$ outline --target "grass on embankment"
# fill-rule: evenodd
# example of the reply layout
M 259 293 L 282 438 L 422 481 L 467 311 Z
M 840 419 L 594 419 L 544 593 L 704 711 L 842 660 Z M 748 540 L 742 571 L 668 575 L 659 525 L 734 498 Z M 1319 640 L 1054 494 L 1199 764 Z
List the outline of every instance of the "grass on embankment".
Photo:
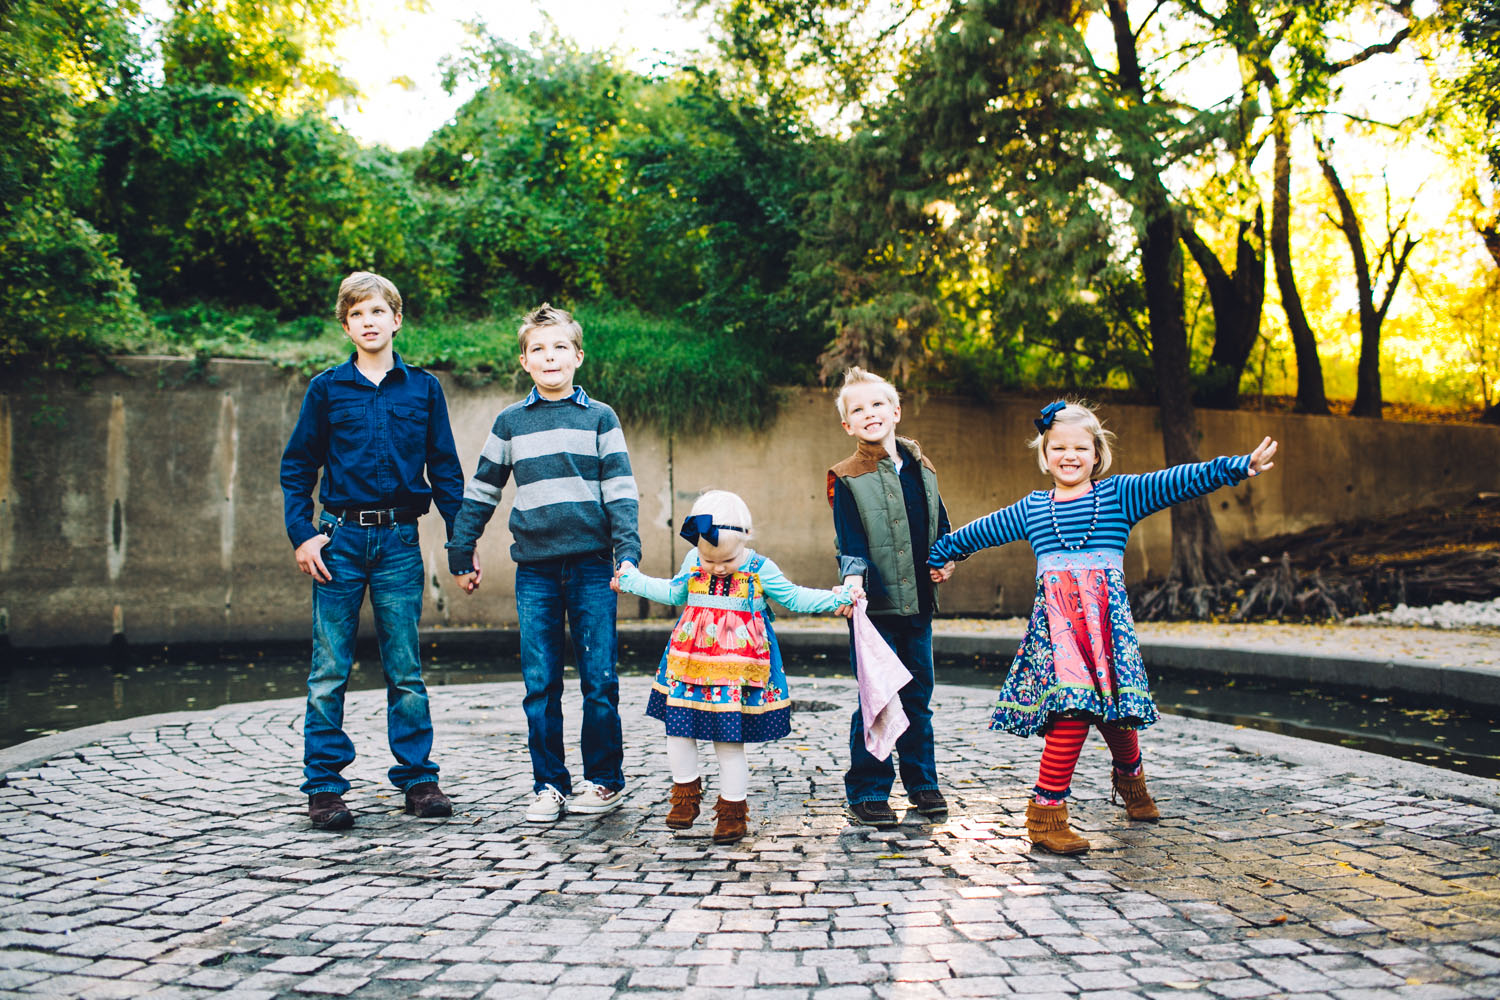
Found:
M 625 309 L 584 304 L 572 310 L 584 330 L 585 359 L 577 380 L 592 395 L 611 404 L 626 420 L 648 424 L 668 433 L 690 429 L 764 427 L 776 412 L 777 395 L 769 373 L 774 366 L 757 344 L 724 331 L 707 330 Z M 129 352 L 187 354 L 203 360 L 213 357 L 261 359 L 311 374 L 346 360 L 352 348 L 335 320 L 310 317 L 281 322 L 265 310 L 191 306 L 153 316 L 153 332 L 125 346 Z M 517 333 L 523 310 L 475 318 L 407 316 L 394 345 L 406 362 L 452 372 L 460 381 L 526 389 L 531 384 L 519 367 Z

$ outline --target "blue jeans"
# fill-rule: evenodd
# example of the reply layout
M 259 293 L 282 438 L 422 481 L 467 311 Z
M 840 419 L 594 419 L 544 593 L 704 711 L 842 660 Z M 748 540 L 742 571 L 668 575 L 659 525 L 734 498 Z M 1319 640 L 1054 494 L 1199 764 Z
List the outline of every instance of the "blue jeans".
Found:
M 907 794 L 922 790 L 938 790 L 930 699 L 934 688 L 931 617 L 909 618 L 897 616 L 871 617 L 877 629 L 914 677 L 898 695 L 910 725 L 896 743 L 895 755 L 899 760 L 900 775 Z M 861 710 L 856 706 L 851 719 L 850 746 L 851 765 L 845 775 L 846 796 L 850 803 L 877 801 L 883 802 L 889 798 L 896 772 L 890 757 L 878 760 L 865 749 Z M 850 659 L 852 667 L 856 670 L 851 626 Z
M 321 554 L 333 580 L 313 583 L 313 646 L 304 729 L 304 793 L 332 792 L 342 795 L 351 785 L 340 773 L 356 757 L 353 744 L 342 729 L 345 693 L 353 660 L 361 605 L 368 587 L 387 688 L 387 726 L 389 746 L 397 764 L 389 769 L 389 780 L 399 789 L 437 780 L 439 768 L 430 759 L 433 735 L 428 698 L 420 667 L 418 632 L 425 577 L 416 523 L 365 528 L 347 522 L 336 527 Z M 325 515 L 323 525 L 335 524 Z
M 572 793 L 571 777 L 565 762 L 561 705 L 565 619 L 571 630 L 583 698 L 583 714 L 580 739 L 585 779 L 612 790 L 624 788 L 622 734 L 618 706 L 618 679 L 616 669 L 616 595 L 609 587 L 614 565 L 608 552 L 596 552 L 541 561 L 517 563 L 515 588 L 520 632 L 522 669 L 525 688 L 523 706 L 528 722 L 528 741 L 534 776 L 534 792 L 550 784 L 566 795 Z

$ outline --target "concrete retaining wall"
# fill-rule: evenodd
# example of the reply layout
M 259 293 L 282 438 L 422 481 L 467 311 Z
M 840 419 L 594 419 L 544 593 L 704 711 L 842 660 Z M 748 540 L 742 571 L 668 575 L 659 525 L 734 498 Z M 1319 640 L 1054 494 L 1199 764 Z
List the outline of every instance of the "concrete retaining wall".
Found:
M 185 360 L 131 358 L 128 375 L 99 379 L 87 392 L 58 382 L 38 386 L 14 371 L 0 377 L 0 626 L 15 646 L 104 643 L 121 631 L 132 643 L 293 638 L 309 634 L 309 582 L 296 570 L 282 524 L 278 458 L 298 412 L 307 379 L 256 362 L 216 361 L 196 380 Z M 1245 452 L 1266 433 L 1283 442 L 1273 473 L 1213 497 L 1220 528 L 1229 543 L 1361 516 L 1387 514 L 1500 488 L 1500 427 L 1412 424 L 1201 411 L 1202 456 Z M 765 435 L 710 433 L 671 440 L 639 427 L 625 427 L 641 495 L 643 569 L 669 576 L 686 550 L 674 529 L 701 489 L 721 486 L 743 494 L 756 518 L 757 545 L 801 585 L 831 586 L 836 580 L 824 470 L 853 450 L 836 420 L 831 392 L 791 391 L 776 425 Z M 1017 397 L 991 406 L 938 398 L 907 408 L 901 430 L 921 441 L 937 466 L 943 493 L 956 526 L 1045 484 L 1024 444 L 1038 402 Z M 455 627 L 515 622 L 506 510 L 500 510 L 480 545 L 485 581 L 477 595 L 464 595 L 448 582 L 440 518 L 424 518 L 422 545 L 430 583 L 423 624 Z M 1014 544 L 964 563 L 942 593 L 945 614 L 1022 614 L 1030 607 L 1034 563 L 1028 547 Z M 444 377 L 460 457 L 469 471 L 496 412 L 516 397 L 491 388 L 465 388 Z M 1154 408 L 1114 405 L 1104 415 L 1119 437 L 1116 472 L 1158 469 L 1163 459 Z M 1133 534 L 1125 568 L 1130 579 L 1166 569 L 1171 551 L 1166 513 L 1145 520 Z M 625 597 L 624 616 L 671 615 L 669 610 Z

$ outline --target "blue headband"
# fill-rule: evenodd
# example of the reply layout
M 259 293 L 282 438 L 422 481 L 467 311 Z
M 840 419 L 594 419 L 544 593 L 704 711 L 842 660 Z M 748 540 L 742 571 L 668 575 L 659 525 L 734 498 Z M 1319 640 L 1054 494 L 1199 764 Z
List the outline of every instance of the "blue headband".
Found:
M 684 521 L 679 535 L 690 543 L 695 544 L 701 539 L 706 540 L 710 545 L 717 546 L 719 542 L 719 531 L 725 530 L 748 534 L 745 529 L 734 525 L 715 524 L 711 514 L 689 515 Z
M 1034 418 L 1033 422 L 1039 433 L 1044 433 L 1049 430 L 1057 413 L 1064 409 L 1067 404 L 1062 400 L 1057 400 L 1042 408 L 1040 418 Z

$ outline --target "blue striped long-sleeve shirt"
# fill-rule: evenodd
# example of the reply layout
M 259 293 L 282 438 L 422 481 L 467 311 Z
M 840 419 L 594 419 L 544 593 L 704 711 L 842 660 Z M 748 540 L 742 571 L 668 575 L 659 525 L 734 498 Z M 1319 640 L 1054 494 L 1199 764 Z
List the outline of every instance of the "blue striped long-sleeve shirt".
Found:
M 522 401 L 506 408 L 497 416 L 481 452 L 475 473 L 468 479 L 448 547 L 450 571 L 456 575 L 472 571 L 473 548 L 495 510 L 507 481 L 513 478 L 516 486 L 509 523 L 514 540 L 510 553 L 514 562 L 533 562 L 593 552 L 610 552 L 615 562 L 639 562 L 641 549 L 637 525 L 638 495 L 620 422 L 611 407 L 588 397 L 580 386 L 569 397 L 557 401 L 544 399 L 535 389 Z
M 1250 456 L 1219 457 L 1209 462 L 1184 464 L 1143 475 L 1117 475 L 1093 482 L 1091 492 L 1097 496 L 1098 519 L 1094 524 L 1095 497 L 1087 494 L 1055 504 L 1055 526 L 1050 491 L 1034 491 L 1016 503 L 978 519 L 938 539 L 932 547 L 927 564 L 938 568 L 950 560 L 963 560 L 981 549 L 1026 539 L 1038 558 L 1071 550 L 1117 552 L 1123 555 L 1131 527 L 1148 515 L 1179 503 L 1243 481 L 1249 474 Z

